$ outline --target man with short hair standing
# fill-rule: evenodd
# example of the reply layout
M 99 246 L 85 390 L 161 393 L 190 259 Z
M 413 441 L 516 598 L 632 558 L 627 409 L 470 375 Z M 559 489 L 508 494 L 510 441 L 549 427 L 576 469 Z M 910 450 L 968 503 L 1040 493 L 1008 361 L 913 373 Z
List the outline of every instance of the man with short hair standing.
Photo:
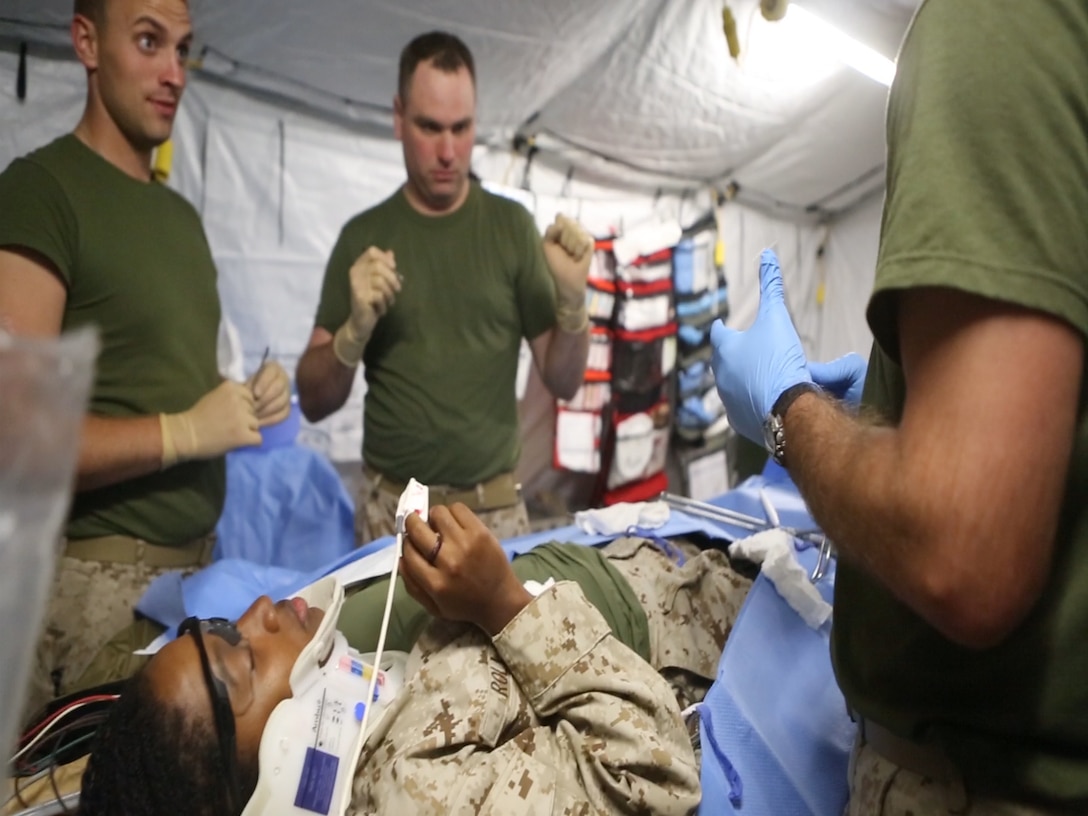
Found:
M 181 196 L 151 179 L 151 152 L 169 138 L 186 80 L 186 62 L 192 35 L 187 0 L 76 0 L 71 32 L 76 55 L 87 71 L 86 108 L 74 131 L 13 162 L 0 177 L 0 322 L 13 333 L 44 337 L 89 324 L 98 328 L 101 347 L 88 413 L 83 423 L 74 497 L 29 697 L 31 707 L 70 689 L 96 651 L 131 620 L 134 604 L 154 577 L 169 569 L 197 567 L 211 559 L 211 534 L 225 500 L 225 452 L 260 442 L 259 426 L 282 420 L 289 410 L 289 382 L 279 365 L 267 365 L 246 384 L 223 381 L 217 370 L 216 347 L 220 315 L 214 263 L 197 212 Z
M 351 219 L 342 230 L 328 263 L 313 333 L 297 372 L 301 408 L 312 422 L 340 408 L 349 396 L 358 362 L 364 361 L 368 389 L 365 400 L 363 456 L 366 482 L 357 513 L 357 533 L 361 541 L 392 533 L 398 495 L 411 477 L 428 484 L 433 504 L 465 503 L 501 538 L 528 532 L 528 517 L 513 475 L 519 452 L 515 381 L 521 338 L 528 338 L 536 366 L 552 395 L 570 399 L 582 383 L 588 350 L 588 320 L 584 297 L 593 241 L 575 221 L 559 215 L 541 240 L 531 216 L 521 205 L 485 191 L 469 174 L 476 119 L 475 67 L 471 53 L 460 39 L 442 31 L 419 35 L 402 50 L 394 114 L 395 135 L 402 143 L 408 181 L 387 200 Z

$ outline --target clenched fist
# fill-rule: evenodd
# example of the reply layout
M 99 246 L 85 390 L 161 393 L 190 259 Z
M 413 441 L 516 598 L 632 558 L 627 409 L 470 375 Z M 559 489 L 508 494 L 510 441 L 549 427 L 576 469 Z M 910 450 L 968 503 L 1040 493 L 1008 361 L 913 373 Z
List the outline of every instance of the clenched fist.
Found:
M 400 278 L 397 273 L 393 251 L 383 251 L 372 245 L 358 258 L 349 271 L 351 294 L 351 315 L 334 336 L 334 351 L 339 360 L 348 367 L 354 367 L 360 360 L 366 345 L 379 319 L 388 312 L 401 288 Z
M 591 264 L 594 245 L 592 237 L 578 222 L 560 213 L 544 233 L 543 246 L 545 257 L 556 284 L 558 299 L 557 318 L 560 328 L 566 331 L 583 331 L 588 322 L 585 304 L 585 294 L 588 272 Z

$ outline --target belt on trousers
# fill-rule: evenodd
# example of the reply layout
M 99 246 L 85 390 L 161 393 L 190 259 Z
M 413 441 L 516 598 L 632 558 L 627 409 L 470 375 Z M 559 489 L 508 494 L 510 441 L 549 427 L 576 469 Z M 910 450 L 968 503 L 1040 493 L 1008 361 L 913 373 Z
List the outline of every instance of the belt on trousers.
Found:
M 133 537 L 118 534 L 82 539 L 67 539 L 62 555 L 82 560 L 132 564 L 142 563 L 148 566 L 171 567 L 202 566 L 210 563 L 215 540 L 211 535 L 174 547 L 153 544 Z
M 877 753 L 890 762 L 906 770 L 939 782 L 949 782 L 959 777 L 959 771 L 950 758 L 937 745 L 929 745 L 898 736 L 883 726 L 859 715 L 854 714 L 860 736 Z
M 462 503 L 474 511 L 484 511 L 506 507 L 517 504 L 521 499 L 521 486 L 516 481 L 512 472 L 506 472 L 470 487 L 460 487 L 445 485 L 428 485 L 430 506 Z M 407 484 L 389 478 L 367 465 L 364 465 L 364 472 L 370 484 L 398 496 L 405 490 Z

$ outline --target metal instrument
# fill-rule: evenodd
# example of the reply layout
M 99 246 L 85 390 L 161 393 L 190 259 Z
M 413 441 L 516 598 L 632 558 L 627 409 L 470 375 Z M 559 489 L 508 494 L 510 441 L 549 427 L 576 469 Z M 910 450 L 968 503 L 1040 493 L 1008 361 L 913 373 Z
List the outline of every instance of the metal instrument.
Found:
M 817 583 L 826 576 L 832 559 L 835 555 L 834 543 L 819 528 L 799 529 L 781 525 L 778 513 L 762 488 L 759 494 L 766 518 L 762 519 L 737 511 L 721 507 L 680 495 L 664 492 L 658 497 L 671 507 L 686 513 L 724 523 L 735 527 L 753 532 L 759 532 L 771 529 L 781 529 L 797 539 L 818 546 L 817 562 L 809 576 L 812 583 Z

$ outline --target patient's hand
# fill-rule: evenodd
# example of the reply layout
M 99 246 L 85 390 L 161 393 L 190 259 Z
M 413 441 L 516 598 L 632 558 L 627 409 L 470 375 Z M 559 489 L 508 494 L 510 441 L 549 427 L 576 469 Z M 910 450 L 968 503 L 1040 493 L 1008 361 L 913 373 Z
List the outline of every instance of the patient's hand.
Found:
M 400 570 L 410 595 L 418 601 L 434 616 L 448 620 L 473 622 L 494 637 L 533 599 L 515 575 L 497 539 L 465 505 L 458 503 L 449 507 L 439 506 L 430 509 L 428 524 L 415 515 L 406 519 L 406 533 Z

